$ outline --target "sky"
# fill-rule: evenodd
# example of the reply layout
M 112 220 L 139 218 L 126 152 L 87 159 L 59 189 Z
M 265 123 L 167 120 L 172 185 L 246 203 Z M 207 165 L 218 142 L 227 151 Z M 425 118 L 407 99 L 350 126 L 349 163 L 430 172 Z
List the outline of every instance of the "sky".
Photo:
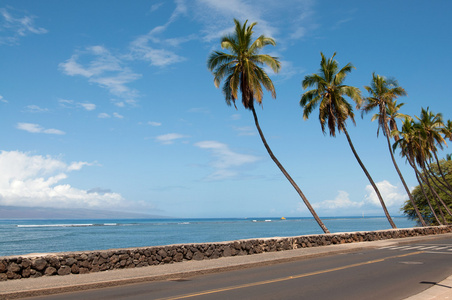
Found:
M 279 74 L 269 73 L 276 89 L 276 100 L 264 93 L 263 106 L 256 109 L 262 129 L 273 152 L 300 187 L 320 217 L 343 216 L 383 216 L 383 211 L 367 179 L 355 159 L 343 133 L 333 138 L 322 133 L 317 110 L 304 121 L 299 101 L 303 91 L 301 82 L 305 76 L 319 71 L 320 51 L 330 58 L 334 52 L 341 67 L 350 62 L 356 67 L 347 77 L 345 84 L 359 87 L 367 97 L 363 87 L 370 84 L 372 73 L 395 78 L 409 95 L 398 100 L 405 103 L 401 112 L 412 116 L 419 115 L 423 106 L 447 119 L 452 118 L 450 93 L 446 89 L 450 84 L 452 33 L 451 0 L 430 1 L 402 0 L 398 1 L 258 0 L 125 1 L 91 0 L 1 0 L 0 7 L 0 206 L 94 209 L 142 213 L 183 218 L 204 217 L 311 217 L 309 212 L 298 195 L 269 157 L 255 128 L 252 113 L 237 102 L 237 109 L 226 105 L 221 89 L 215 88 L 212 75 L 205 66 L 208 54 L 220 49 L 220 38 L 233 31 L 233 20 L 256 22 L 255 37 L 264 34 L 277 40 L 276 46 L 266 46 L 262 52 L 279 58 L 282 66 Z M 356 126 L 348 120 L 347 128 L 357 151 L 380 190 L 391 215 L 397 216 L 407 196 L 392 164 L 384 136 L 377 137 L 377 123 L 355 109 Z M 413 171 L 397 153 L 397 161 L 410 188 L 417 185 Z M 440 153 L 443 157 L 452 150 L 446 148 Z

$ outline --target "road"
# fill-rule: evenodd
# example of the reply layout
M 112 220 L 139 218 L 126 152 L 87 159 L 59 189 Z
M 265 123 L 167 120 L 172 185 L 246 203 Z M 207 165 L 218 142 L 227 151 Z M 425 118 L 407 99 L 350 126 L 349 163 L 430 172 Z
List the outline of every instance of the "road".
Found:
M 158 281 L 55 295 L 29 299 L 41 299 L 148 299 L 255 299 L 402 299 L 419 293 L 444 279 L 452 274 L 452 237 L 433 241 L 404 245 L 362 250 L 350 253 L 313 258 L 265 266 L 255 267 L 167 281 Z

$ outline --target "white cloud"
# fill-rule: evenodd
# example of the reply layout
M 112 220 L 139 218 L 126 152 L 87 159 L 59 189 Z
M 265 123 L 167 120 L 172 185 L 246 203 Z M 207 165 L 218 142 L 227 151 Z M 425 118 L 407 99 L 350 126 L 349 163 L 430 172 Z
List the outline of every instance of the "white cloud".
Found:
M 246 2 L 238 0 L 223 1 L 219 0 L 197 0 L 193 12 L 198 19 L 204 24 L 204 38 L 209 41 L 216 39 L 228 32 L 232 32 L 234 24 L 230 22 L 234 17 L 243 22 L 248 19 L 251 22 L 258 22 L 260 34 L 264 34 L 268 36 L 274 36 L 277 30 L 269 25 L 265 20 L 264 13 L 269 7 L 269 5 L 274 6 L 270 1 L 262 1 L 257 5 L 248 1 Z
M 67 134 L 63 131 L 56 129 L 44 129 L 43 128 L 42 133 L 51 134 L 60 135 L 64 135 Z
M 352 17 L 348 17 L 350 18 L 345 18 L 338 21 L 336 23 L 332 28 L 334 30 L 335 30 L 341 27 L 343 23 L 344 24 L 347 23 L 354 20 L 353 19 Z
M 364 205 L 364 201 L 360 202 L 354 202 L 349 199 L 349 195 L 347 192 L 343 191 L 338 191 L 338 194 L 334 200 L 325 200 L 321 202 L 313 204 L 312 205 L 315 209 L 330 210 L 349 208 L 358 208 L 363 206 Z
M 118 107 L 125 107 L 125 103 L 124 101 L 112 100 L 113 104 Z
M 271 0 L 251 0 L 247 1 L 235 0 L 226 1 L 220 0 L 198 0 L 189 2 L 189 14 L 193 14 L 195 19 L 199 21 L 203 26 L 202 33 L 204 40 L 209 41 L 216 40 L 222 36 L 232 31 L 234 25 L 231 21 L 235 18 L 241 21 L 257 22 L 258 26 L 255 27 L 256 35 L 263 34 L 275 38 L 279 42 L 286 40 L 303 38 L 315 24 L 311 19 L 313 12 L 314 1 L 309 1 L 286 0 L 284 3 L 292 8 L 288 11 L 285 6 L 281 6 L 279 2 Z M 280 13 L 285 15 L 284 20 L 278 20 L 273 17 Z M 283 24 L 287 29 L 281 30 Z
M 176 140 L 188 138 L 189 136 L 176 133 L 169 133 L 171 134 L 166 134 L 158 136 L 156 138 L 157 141 L 163 144 L 170 145 L 168 144 L 173 144 Z
M 162 125 L 163 124 L 159 122 L 149 121 L 147 124 L 154 127 L 158 127 Z
M 3 37 L 0 37 L 0 44 L 11 44 L 9 45 L 17 44 L 20 37 L 23 37 L 29 34 L 44 34 L 48 32 L 45 28 L 37 27 L 34 23 L 34 17 L 28 15 L 17 17 L 12 15 L 9 9 L 5 8 L 0 8 L 0 32 L 3 32 Z
M 110 118 L 111 116 L 109 114 L 105 113 L 99 113 L 98 118 Z
M 139 37 L 131 43 L 130 48 L 131 53 L 130 56 L 132 59 L 143 60 L 148 62 L 153 66 L 163 67 L 184 61 L 184 58 L 176 54 L 172 51 L 167 49 L 158 49 L 149 45 L 150 41 L 153 39 L 152 36 L 155 33 L 151 31 L 148 35 Z
M 18 123 L 16 127 L 18 129 L 30 132 L 31 133 L 41 133 L 50 134 L 63 135 L 66 133 L 62 131 L 57 129 L 46 129 L 39 125 L 40 124 L 28 123 Z
M 164 3 L 162 2 L 154 4 L 153 4 L 150 9 L 150 12 L 153 12 L 158 10 Z
M 392 185 L 389 181 L 385 180 L 384 181 L 376 183 L 378 189 L 387 207 L 400 207 L 408 198 L 408 196 L 403 188 Z M 380 202 L 374 190 L 371 185 L 367 185 L 365 189 L 366 193 L 365 200 L 370 203 L 377 206 L 381 206 Z
M 299 27 L 294 30 L 290 36 L 291 39 L 299 39 L 305 36 L 307 32 L 307 29 L 304 27 Z
M 83 107 L 85 110 L 90 111 L 94 110 L 96 109 L 96 105 L 91 103 L 79 103 L 79 105 Z
M 198 38 L 195 34 L 191 35 L 173 38 L 167 38 L 161 39 L 159 36 L 166 31 L 169 26 L 177 20 L 180 16 L 187 15 L 189 9 L 185 0 L 175 0 L 176 7 L 166 23 L 162 25 L 155 27 L 146 34 L 140 36 L 130 43 L 130 50 L 129 59 L 142 60 L 149 62 L 151 66 L 164 67 L 181 62 L 187 59 L 175 53 L 173 49 L 169 49 L 169 47 L 177 47 L 182 44 Z M 155 6 L 153 10 L 158 9 L 159 6 Z
M 233 114 L 232 116 L 231 114 L 231 119 L 234 120 L 240 120 L 241 119 L 241 115 L 239 114 Z
M 5 99 L 4 98 L 4 97 L 0 95 L 0 102 L 7 103 L 9 102 Z
M 138 92 L 126 85 L 142 77 L 141 75 L 133 72 L 126 66 L 125 67 L 122 60 L 115 56 L 102 46 L 94 46 L 85 48 L 85 51 L 79 51 L 66 61 L 59 64 L 60 70 L 65 74 L 71 76 L 81 76 L 87 78 L 89 82 L 97 84 L 103 88 L 107 89 L 113 95 L 126 99 L 133 99 L 138 96 Z
M 59 99 L 58 102 L 59 102 L 61 106 L 66 107 L 70 107 L 72 106 L 74 102 L 73 100 L 63 99 Z
M 127 207 L 128 204 L 120 194 L 109 192 L 103 194 L 99 193 L 82 190 L 60 182 L 68 178 L 68 173 L 79 170 L 84 166 L 92 165 L 86 162 L 75 162 L 67 164 L 59 159 L 48 156 L 32 155 L 28 153 L 16 151 L 0 151 L 0 168 L 2 171 L 0 174 L 0 205 L 5 205 L 29 207 L 77 208 L 108 208 Z
M 210 174 L 207 179 L 210 180 L 220 180 L 237 176 L 239 173 L 238 168 L 246 164 L 257 162 L 260 158 L 252 155 L 242 154 L 233 151 L 225 144 L 215 141 L 201 141 L 194 145 L 202 149 L 206 149 L 210 151 L 214 159 L 210 162 L 210 166 L 215 169 L 214 173 Z
M 89 111 L 95 110 L 97 106 L 96 105 L 96 104 L 85 102 L 76 102 L 73 100 L 63 99 L 59 99 L 58 101 L 61 107 L 68 108 L 72 109 L 77 107 L 81 107 L 86 110 Z
M 113 115 L 115 118 L 123 119 L 125 117 L 123 116 L 118 113 L 114 112 Z
M 234 127 L 234 130 L 237 131 L 239 136 L 253 136 L 257 134 L 255 128 L 248 126 L 244 126 L 246 127 Z
M 67 168 L 68 171 L 76 171 L 81 170 L 83 166 L 90 166 L 94 165 L 92 163 L 84 162 L 72 162 Z
M 192 108 L 188 110 L 188 112 L 193 113 L 200 113 L 205 114 L 209 114 L 212 112 L 207 108 L 203 107 L 199 107 L 197 108 Z
M 283 60 L 280 60 L 281 64 L 281 68 L 279 73 L 275 74 L 271 68 L 265 67 L 265 71 L 269 74 L 273 74 L 277 78 L 281 78 L 282 80 L 286 80 L 291 78 L 297 75 L 303 74 L 305 71 L 304 69 L 297 67 L 294 66 L 292 62 Z
M 28 105 L 26 108 L 28 112 L 35 113 L 39 113 L 46 112 L 49 110 L 46 108 L 42 108 L 36 105 Z

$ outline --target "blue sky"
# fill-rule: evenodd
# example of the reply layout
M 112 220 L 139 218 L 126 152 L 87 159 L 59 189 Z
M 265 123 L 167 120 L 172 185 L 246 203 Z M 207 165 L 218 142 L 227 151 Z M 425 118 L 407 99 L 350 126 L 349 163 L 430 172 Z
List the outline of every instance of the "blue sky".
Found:
M 214 87 L 212 74 L 206 69 L 206 59 L 211 51 L 220 49 L 219 38 L 233 29 L 233 18 L 258 22 L 255 33 L 273 37 L 277 42 L 276 47 L 267 47 L 264 52 L 278 57 L 282 63 L 281 73 L 271 75 L 277 94 L 276 100 L 265 94 L 262 108 L 257 109 L 262 128 L 275 154 L 301 188 L 320 216 L 384 215 L 362 171 L 353 156 L 343 134 L 333 138 L 322 134 L 316 112 L 305 122 L 299 104 L 303 77 L 318 71 L 321 51 L 329 58 L 335 51 L 340 66 L 352 61 L 356 68 L 347 78 L 346 83 L 361 88 L 370 83 L 372 72 L 397 79 L 409 94 L 398 101 L 406 103 L 402 112 L 411 115 L 419 115 L 421 108 L 429 106 L 432 111 L 442 113 L 445 119 L 451 119 L 451 100 L 448 91 L 451 60 L 452 2 L 444 1 L 230 1 L 218 0 L 168 1 L 3 0 L 0 4 L 0 142 L 0 205 L 33 207 L 84 208 L 146 213 L 177 217 L 263 217 L 267 216 L 310 217 L 309 213 L 299 197 L 268 156 L 256 131 L 251 113 L 238 104 L 238 109 L 226 106 L 221 90 Z M 377 124 L 355 110 L 357 127 L 348 121 L 348 130 L 360 156 L 380 188 L 390 212 L 397 216 L 406 196 L 391 162 L 384 138 L 376 136 Z M 413 173 L 403 160 L 397 159 L 409 186 L 417 185 Z

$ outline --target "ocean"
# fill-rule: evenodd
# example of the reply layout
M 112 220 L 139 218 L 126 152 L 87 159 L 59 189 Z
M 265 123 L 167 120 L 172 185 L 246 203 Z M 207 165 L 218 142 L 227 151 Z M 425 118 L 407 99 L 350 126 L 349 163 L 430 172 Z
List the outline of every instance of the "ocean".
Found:
M 217 218 L 213 219 L 132 219 L 52 220 L 26 220 L 20 219 L 10 220 L 0 219 L 0 256 L 21 255 L 36 253 L 101 250 L 118 248 L 139 247 L 188 243 L 218 242 L 254 238 L 295 236 L 324 233 L 313 218 L 288 218 L 284 220 L 277 218 Z M 321 219 L 332 233 L 343 232 L 382 230 L 391 228 L 385 217 L 339 217 Z M 403 217 L 392 217 L 398 228 L 410 228 L 416 226 L 415 222 Z

